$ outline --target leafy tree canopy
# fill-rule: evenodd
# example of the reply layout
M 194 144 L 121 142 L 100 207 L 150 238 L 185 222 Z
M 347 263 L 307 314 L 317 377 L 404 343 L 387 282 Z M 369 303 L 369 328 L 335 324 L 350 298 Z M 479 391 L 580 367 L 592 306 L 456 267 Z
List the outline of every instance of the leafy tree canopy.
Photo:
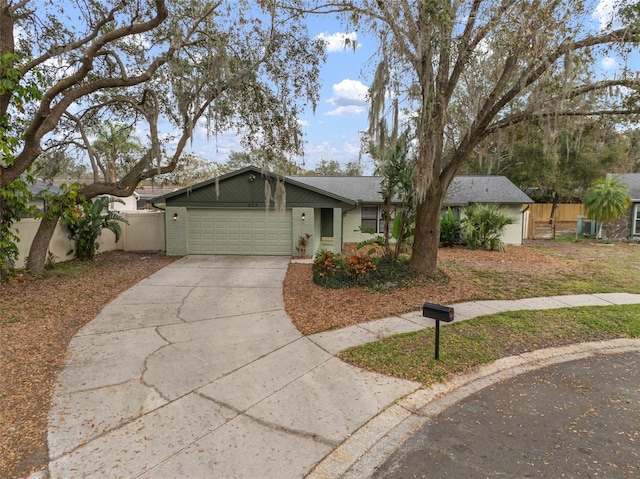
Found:
M 635 70 L 627 66 L 612 74 L 595 67 L 604 57 L 617 57 L 622 66 L 640 41 L 640 1 L 634 0 L 614 4 L 614 15 L 597 25 L 593 20 L 594 1 L 588 0 L 469 0 L 451 1 L 429 0 L 399 0 L 395 1 L 361 0 L 326 2 L 290 0 L 285 2 L 291 10 L 318 13 L 339 13 L 356 28 L 367 29 L 379 39 L 378 67 L 371 83 L 371 123 L 369 138 L 378 138 L 376 131 L 386 129 L 381 112 L 393 117 L 395 110 L 388 105 L 389 97 L 399 100 L 415 133 L 417 153 L 414 182 L 418 198 L 415 235 L 411 264 L 417 271 L 427 274 L 437 272 L 440 212 L 445 194 L 455 175 L 489 136 L 529 121 L 543 122 L 549 139 L 558 134 L 557 120 L 566 117 L 630 116 L 640 114 L 640 80 Z
M 220 167 L 220 173 L 226 173 L 231 172 L 247 166 L 255 166 L 269 172 L 284 176 L 303 174 L 304 170 L 294 162 L 282 155 L 269 150 L 253 150 L 249 152 L 232 152 L 229 156 L 227 162 Z
M 347 162 L 344 167 L 336 160 L 330 160 L 322 159 L 316 166 L 314 170 L 306 173 L 310 175 L 325 176 L 362 176 L 362 168 L 359 161 L 355 161 Z
M 14 85 L 0 91 L 0 119 L 10 115 L 14 126 L 11 137 L 16 144 L 11 161 L 0 163 L 0 189 L 21 176 L 43 152 L 64 149 L 91 165 L 93 182 L 83 187 L 80 193 L 86 200 L 101 194 L 128 197 L 140 181 L 175 170 L 193 133 L 212 135 L 222 131 L 236 130 L 247 147 L 262 147 L 282 155 L 302 153 L 302 136 L 297 117 L 300 110 L 317 104 L 319 65 L 324 57 L 324 43 L 309 36 L 300 15 L 282 11 L 274 1 L 252 0 L 94 0 L 79 3 L 42 0 L 0 0 L 0 81 Z M 115 125 L 134 127 L 142 135 L 141 148 L 131 152 L 121 172 L 107 166 L 106 144 L 100 145 L 100 131 L 116 135 Z M 30 269 L 38 271 L 44 263 L 48 241 L 35 241 L 29 256 Z M 14 95 L 22 89 L 29 93 L 34 82 L 40 86 L 41 98 L 26 94 Z
M 611 172 L 629 172 L 630 144 L 626 133 L 617 131 L 615 123 L 605 120 L 566 119 L 552 144 L 545 144 L 543 131 L 535 124 L 510 129 L 488 138 L 460 170 L 464 174 L 499 175 L 506 176 L 533 199 L 538 202 L 582 202 L 585 192 L 595 180 Z

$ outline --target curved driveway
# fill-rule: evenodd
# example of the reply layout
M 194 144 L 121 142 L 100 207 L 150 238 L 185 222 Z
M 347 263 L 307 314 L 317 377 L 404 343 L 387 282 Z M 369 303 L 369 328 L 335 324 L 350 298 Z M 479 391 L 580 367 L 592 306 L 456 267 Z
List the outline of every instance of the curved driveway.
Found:
M 459 432 L 448 427 L 456 410 L 453 406 L 485 388 L 510 404 L 509 394 L 527 392 L 535 405 L 546 381 L 536 383 L 537 373 L 528 380 L 526 374 L 554 364 L 561 382 L 574 363 L 601 353 L 639 354 L 640 339 L 585 344 L 533 352 L 500 360 L 431 388 L 419 390 L 420 384 L 364 371 L 344 363 L 333 356 L 338 351 L 388 335 L 429 327 L 434 323 L 417 312 L 302 338 L 283 309 L 282 284 L 290 259 L 279 257 L 188 256 L 174 263 L 132 287 L 103 309 L 70 343 L 67 365 L 59 376 L 48 423 L 49 475 L 53 478 L 298 478 L 307 475 L 308 479 L 380 477 L 423 475 L 436 463 L 444 464 L 451 446 L 459 455 L 466 451 L 464 475 L 485 477 L 488 469 L 475 461 L 483 459 L 467 445 L 460 451 L 470 433 L 464 419 Z M 456 321 L 507 310 L 640 303 L 640 295 L 613 293 L 499 301 L 468 302 L 455 305 Z M 620 405 L 632 411 L 630 427 L 636 428 L 639 408 L 637 381 L 632 379 L 631 400 Z M 506 393 L 492 386 L 520 375 L 523 381 Z M 505 419 L 499 407 L 494 413 L 483 411 L 485 424 L 498 424 Z M 459 469 L 441 469 L 434 477 L 461 477 Z M 426 423 L 439 417 L 446 430 L 436 432 Z M 488 429 L 478 428 L 476 445 L 482 449 Z M 527 467 L 515 472 L 518 477 L 541 472 Z M 637 431 L 616 438 L 638 442 Z M 428 453 L 437 458 L 426 466 L 422 459 Z M 637 365 L 623 377 L 637 377 Z M 547 393 L 547 404 L 553 404 L 555 391 Z M 507 433 L 507 429 L 492 433 L 492 440 Z M 619 377 L 615 367 L 601 371 Z M 433 434 L 450 441 L 435 444 Z M 535 422 L 541 416 L 528 415 Z M 579 389 L 586 381 L 577 380 Z M 493 422 L 485 420 L 493 413 Z
M 364 371 L 342 362 L 297 331 L 283 309 L 282 284 L 290 258 L 270 257 L 188 256 L 172 264 L 126 291 L 111 303 L 71 341 L 66 369 L 60 373 L 49 418 L 49 473 L 52 478 L 282 478 L 301 477 L 356 430 L 398 398 L 417 389 L 419 384 Z

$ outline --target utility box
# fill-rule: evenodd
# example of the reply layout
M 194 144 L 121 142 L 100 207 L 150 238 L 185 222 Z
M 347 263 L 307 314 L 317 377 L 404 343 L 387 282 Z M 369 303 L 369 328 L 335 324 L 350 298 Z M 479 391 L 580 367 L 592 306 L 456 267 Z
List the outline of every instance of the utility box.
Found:
M 577 222 L 577 233 L 585 235 L 595 236 L 597 229 L 597 223 L 593 220 L 582 215 L 579 215 Z

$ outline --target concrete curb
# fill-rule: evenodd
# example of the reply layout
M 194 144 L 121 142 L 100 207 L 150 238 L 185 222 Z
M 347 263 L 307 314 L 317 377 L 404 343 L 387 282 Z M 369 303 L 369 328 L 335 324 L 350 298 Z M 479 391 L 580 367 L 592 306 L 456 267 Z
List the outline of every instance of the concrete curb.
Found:
M 444 383 L 438 384 L 426 389 L 421 389 L 401 399 L 370 420 L 321 461 L 305 477 L 309 479 L 346 479 L 368 477 L 407 439 L 420 427 L 430 419 L 462 399 L 489 386 L 524 373 L 551 365 L 585 358 L 600 354 L 615 354 L 640 350 L 640 339 L 617 339 L 608 341 L 582 343 L 568 346 L 543 349 L 497 360 L 481 367 L 468 374 L 459 375 Z

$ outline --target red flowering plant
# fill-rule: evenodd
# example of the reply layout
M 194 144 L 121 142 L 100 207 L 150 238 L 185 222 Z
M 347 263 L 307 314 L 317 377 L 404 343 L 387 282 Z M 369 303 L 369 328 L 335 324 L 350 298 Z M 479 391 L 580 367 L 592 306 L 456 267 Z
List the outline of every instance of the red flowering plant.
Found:
M 355 255 L 348 259 L 347 273 L 351 275 L 359 277 L 371 271 L 376 271 L 376 265 L 371 261 L 370 257 L 363 257 L 360 255 Z
M 336 259 L 333 253 L 330 251 L 319 250 L 316 254 L 314 258 L 314 271 L 317 276 L 324 277 L 336 274 Z

